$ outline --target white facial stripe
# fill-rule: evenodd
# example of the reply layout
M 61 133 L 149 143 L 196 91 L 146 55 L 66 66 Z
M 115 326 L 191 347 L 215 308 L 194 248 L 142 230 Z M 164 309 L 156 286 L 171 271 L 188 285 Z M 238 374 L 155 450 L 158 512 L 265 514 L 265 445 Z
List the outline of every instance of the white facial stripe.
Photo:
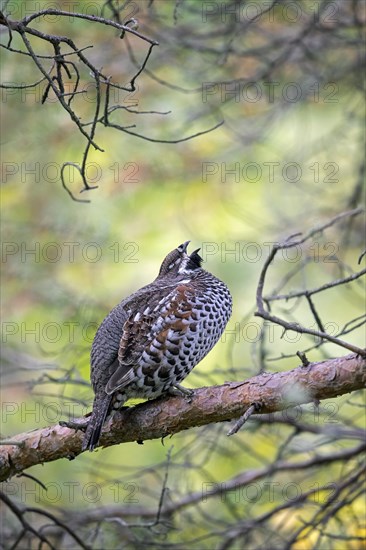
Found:
M 171 269 L 177 264 L 180 262 L 180 258 L 178 258 L 173 262 L 171 262 L 168 266 L 169 271 Z
M 190 258 L 186 254 L 182 261 L 178 271 L 179 274 L 188 273 L 188 270 L 187 272 L 186 267 Z

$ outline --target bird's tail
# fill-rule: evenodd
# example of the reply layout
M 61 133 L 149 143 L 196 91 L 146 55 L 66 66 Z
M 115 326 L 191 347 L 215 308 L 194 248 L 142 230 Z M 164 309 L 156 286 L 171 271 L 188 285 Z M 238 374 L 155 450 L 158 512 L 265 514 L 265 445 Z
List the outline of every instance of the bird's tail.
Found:
M 89 449 L 89 451 L 93 451 L 98 444 L 102 428 L 108 412 L 111 403 L 112 395 L 105 394 L 101 397 L 96 398 L 93 404 L 93 411 L 87 427 L 85 433 L 82 448 L 83 451 Z

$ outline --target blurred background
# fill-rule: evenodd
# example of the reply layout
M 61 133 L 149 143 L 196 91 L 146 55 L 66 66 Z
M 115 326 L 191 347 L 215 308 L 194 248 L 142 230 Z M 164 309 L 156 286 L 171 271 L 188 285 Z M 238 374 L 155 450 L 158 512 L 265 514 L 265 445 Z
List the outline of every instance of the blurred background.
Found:
M 192 388 L 247 378 L 265 370 L 274 372 L 298 367 L 297 350 L 307 350 L 310 361 L 345 355 L 347 350 L 274 326 L 264 336 L 262 319 L 254 317 L 257 280 L 272 244 L 298 232 L 304 234 L 342 212 L 358 207 L 364 201 L 364 41 L 365 5 L 363 1 L 231 2 L 136 0 L 132 2 L 2 2 L 2 8 L 11 20 L 19 20 L 41 9 L 52 8 L 110 19 L 137 28 L 138 35 L 121 35 L 116 28 L 80 18 L 46 14 L 28 24 L 42 33 L 69 37 L 83 53 L 92 65 L 126 89 L 146 58 L 150 44 L 140 36 L 157 42 L 132 91 L 112 88 L 110 102 L 109 128 L 103 119 L 106 86 L 101 84 L 101 111 L 96 118 L 96 87 L 92 72 L 65 42 L 60 46 L 74 64 L 63 70 L 65 90 L 71 93 L 79 74 L 78 93 L 70 105 L 82 125 L 99 119 L 94 140 L 103 151 L 90 147 L 85 158 L 87 183 L 97 188 L 85 191 L 79 172 L 69 165 L 65 171 L 67 191 L 60 182 L 63 162 L 81 165 L 87 141 L 45 82 L 40 72 L 16 31 L 8 48 L 9 32 L 2 26 L 2 261 L 2 360 L 3 438 L 87 413 L 93 397 L 89 381 L 89 351 L 97 326 L 116 303 L 155 278 L 165 254 L 186 240 L 201 251 L 205 267 L 228 284 L 234 299 L 233 315 L 220 342 L 184 382 Z M 30 478 L 14 478 L 4 491 L 24 506 L 48 509 L 77 528 L 91 548 L 110 548 L 151 546 L 220 548 L 263 548 L 270 536 L 274 548 L 360 548 L 365 509 L 359 494 L 350 492 L 346 505 L 331 509 L 332 500 L 353 468 L 335 464 L 262 477 L 249 488 L 238 482 L 226 493 L 227 480 L 283 459 L 305 460 L 325 451 L 331 455 L 356 443 L 321 431 L 329 426 L 362 428 L 362 397 L 357 393 L 297 410 L 303 423 L 316 422 L 317 434 L 281 423 L 251 422 L 236 437 L 226 438 L 228 425 L 211 425 L 178 434 L 167 440 L 125 444 L 81 455 L 73 463 L 62 460 L 29 469 Z M 335 224 L 289 254 L 279 254 L 269 272 L 265 293 L 313 288 L 359 270 L 358 261 L 364 247 L 363 221 L 360 216 Z M 315 304 L 326 330 L 358 346 L 364 346 L 364 297 L 359 281 L 319 294 Z M 317 326 L 307 304 L 300 300 L 279 303 L 280 316 L 308 327 Z M 57 76 L 51 43 L 27 34 L 46 71 Z M 55 548 L 79 548 L 74 539 L 53 527 Z M 163 488 L 166 501 L 174 510 L 152 529 Z M 19 524 L 9 511 L 7 518 L 6 539 L 15 545 Z M 38 530 L 46 520 L 39 515 L 32 519 Z M 204 495 L 222 487 L 212 499 Z M 333 530 L 338 537 L 331 543 L 328 534 Z M 250 517 L 252 527 L 239 527 Z M 288 507 L 294 500 L 298 513 Z

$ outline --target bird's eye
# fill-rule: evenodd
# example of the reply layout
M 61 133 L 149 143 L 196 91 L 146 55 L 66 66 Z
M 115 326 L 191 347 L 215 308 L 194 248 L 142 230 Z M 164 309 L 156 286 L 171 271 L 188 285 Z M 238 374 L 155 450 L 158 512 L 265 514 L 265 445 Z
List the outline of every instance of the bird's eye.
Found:
M 172 269 L 174 267 L 175 263 L 173 262 L 168 265 L 168 269 Z

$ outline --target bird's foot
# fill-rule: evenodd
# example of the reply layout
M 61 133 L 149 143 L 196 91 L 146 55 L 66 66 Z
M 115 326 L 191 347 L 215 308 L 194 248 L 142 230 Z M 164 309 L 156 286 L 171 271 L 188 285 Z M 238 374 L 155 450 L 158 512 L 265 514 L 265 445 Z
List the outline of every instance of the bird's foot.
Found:
M 169 388 L 168 392 L 170 395 L 184 397 L 190 402 L 192 401 L 193 393 L 194 395 L 194 390 L 190 389 L 184 387 L 179 384 L 175 384 Z
M 81 420 L 73 421 L 74 420 L 66 421 L 60 421 L 59 424 L 60 426 L 65 427 L 79 431 L 79 430 L 85 432 L 89 422 L 89 419 Z

